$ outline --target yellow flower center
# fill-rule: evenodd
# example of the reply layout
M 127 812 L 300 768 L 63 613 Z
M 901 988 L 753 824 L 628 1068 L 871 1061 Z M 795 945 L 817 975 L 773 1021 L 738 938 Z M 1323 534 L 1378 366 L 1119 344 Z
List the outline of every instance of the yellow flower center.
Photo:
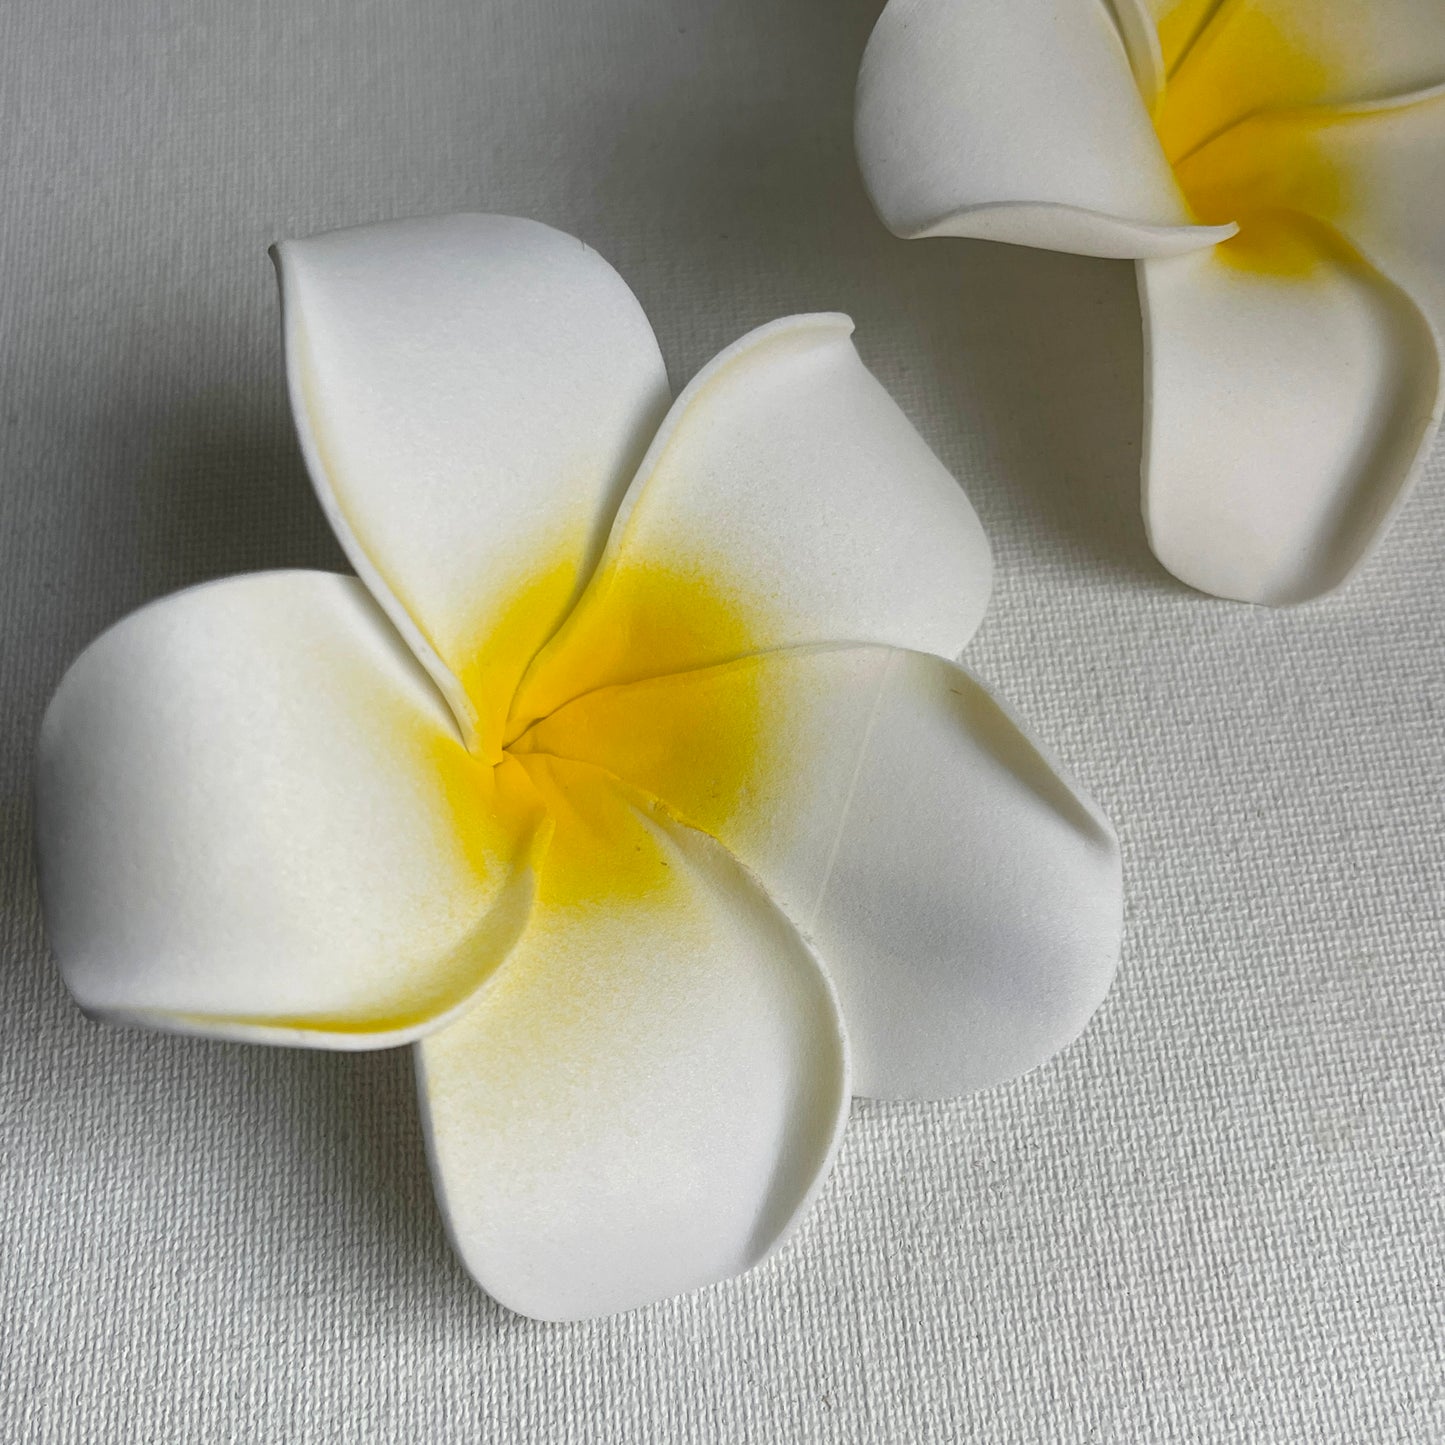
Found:
M 668 792 L 689 797 L 685 823 L 712 833 L 722 826 L 745 793 L 758 768 L 765 709 L 761 689 L 750 672 L 720 695 L 691 684 L 706 667 L 758 651 L 758 621 L 705 570 L 622 563 L 612 566 L 591 584 L 560 628 L 522 668 L 517 692 L 498 709 L 498 697 L 475 698 L 480 713 L 502 740 L 497 757 L 470 759 L 471 785 L 493 790 L 504 777 L 515 790 L 525 778 L 549 816 L 552 831 L 539 884 L 543 903 L 573 905 L 652 893 L 668 884 L 668 861 L 637 821 L 636 807 L 676 813 Z M 556 615 L 555 569 L 545 569 L 517 594 L 487 651 L 487 675 L 498 676 L 495 659 L 517 648 L 516 638 L 546 637 L 548 620 Z M 595 705 L 649 681 L 646 709 Z M 568 707 L 585 696 L 589 707 Z
M 1312 138 L 1333 118 L 1328 111 L 1309 110 L 1340 90 L 1333 67 L 1295 16 L 1303 0 L 1183 0 L 1160 19 L 1159 32 L 1167 79 L 1153 115 L 1156 132 L 1194 217 L 1202 224 L 1238 223 L 1239 233 L 1216 250 L 1220 260 L 1251 269 L 1287 274 L 1311 270 L 1323 251 L 1341 260 L 1354 255 L 1328 224 L 1343 208 L 1342 179 Z

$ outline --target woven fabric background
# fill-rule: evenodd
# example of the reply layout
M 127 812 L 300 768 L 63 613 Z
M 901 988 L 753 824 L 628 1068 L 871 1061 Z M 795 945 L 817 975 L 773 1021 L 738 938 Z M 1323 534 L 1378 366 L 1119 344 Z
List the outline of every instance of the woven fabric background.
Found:
M 1368 571 L 1342 597 L 1294 612 L 1262 612 L 1193 595 L 1164 576 L 1145 548 L 1136 501 L 1142 375 L 1131 268 L 980 244 L 893 241 L 868 210 L 851 157 L 852 81 L 879 0 L 52 0 L 0 8 L 0 1428 L 3 1442 L 956 1442 L 1435 1443 L 1445 1438 L 1445 1135 L 1445 449 Z M 98 631 L 147 599 L 210 576 L 263 567 L 344 565 L 308 489 L 287 418 L 268 242 L 343 224 L 465 207 L 533 215 L 585 237 L 628 277 L 654 321 L 677 385 L 743 329 L 792 310 L 844 308 L 858 319 L 858 347 L 970 492 L 996 547 L 998 592 L 969 660 L 1108 808 L 1126 844 L 1129 929 L 1116 990 L 1083 1041 L 1040 1072 L 975 1098 L 921 1107 L 857 1103 L 838 1169 L 801 1236 L 751 1278 L 608 1322 L 558 1328 L 511 1317 L 476 1290 L 449 1253 L 429 1189 L 405 1052 L 343 1057 L 186 1041 L 89 1025 L 67 1001 L 39 932 L 31 863 L 30 762 L 41 709 L 69 661 Z

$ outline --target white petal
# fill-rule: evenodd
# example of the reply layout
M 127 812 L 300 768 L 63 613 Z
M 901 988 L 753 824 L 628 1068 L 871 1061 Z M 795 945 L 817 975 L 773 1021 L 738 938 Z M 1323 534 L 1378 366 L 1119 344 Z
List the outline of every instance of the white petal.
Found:
M 614 688 L 582 697 L 538 724 L 516 747 L 593 761 L 653 794 L 688 823 L 716 837 L 756 874 L 817 949 L 841 998 L 860 1093 L 944 1097 L 1005 1079 L 1040 1063 L 1078 1034 L 1108 990 L 1118 955 L 1122 911 L 1119 854 L 1109 823 L 1050 764 L 965 671 L 936 657 L 880 648 L 816 648 L 774 653 L 707 670 Z
M 278 247 L 292 400 L 307 460 L 323 504 L 354 566 L 430 670 L 468 731 L 488 754 L 524 664 L 567 609 L 590 569 L 623 489 L 668 403 L 666 374 L 654 337 L 634 296 L 604 260 L 576 240 L 537 223 L 508 217 L 467 215 L 395 223 L 330 234 Z
M 703 369 L 677 401 L 627 495 L 601 566 L 577 610 L 533 666 L 515 708 L 512 731 L 590 687 L 708 664 L 767 648 L 836 640 L 890 643 L 953 656 L 965 645 L 983 615 L 992 582 L 985 535 L 965 495 L 855 353 L 846 317 L 823 315 L 782 320 L 746 336 Z
M 1144 512 L 1152 547 L 1164 566 L 1189 585 L 1232 599 L 1278 605 L 1307 601 L 1343 583 L 1378 538 L 1415 475 L 1438 416 L 1439 366 L 1431 330 L 1409 299 L 1321 228 L 1303 220 L 1250 222 L 1239 241 L 1279 248 L 1275 268 L 1230 260 L 1229 251 L 1140 263 L 1140 280 L 1147 341 Z
M 547 1319 L 574 1319 L 632 1308 L 736 1274 L 763 1258 L 802 1215 L 828 1167 L 848 1111 L 847 1066 L 836 1005 L 819 967 L 786 920 L 716 843 L 653 812 L 639 810 L 597 769 L 533 758 L 528 764 L 557 812 L 557 830 L 543 873 L 536 920 L 513 956 L 465 1016 L 425 1041 L 418 1050 L 421 1093 L 438 1193 L 454 1244 L 478 1282 L 512 1310 Z
M 1212 244 L 1230 229 L 1193 227 L 1156 137 L 1111 13 L 1099 0 L 891 0 L 872 35 L 859 72 L 856 145 L 865 183 L 884 222 L 899 236 L 968 236 L 1101 256 L 1130 257 L 1172 254 Z
M 1147 0 L 1107 0 L 1142 98 L 1146 106 L 1152 108 L 1164 88 L 1166 71 L 1164 58 L 1153 13 Z
M 1438 341 L 1445 341 L 1445 130 L 1445 84 L 1392 101 L 1366 106 L 1324 108 L 1282 117 L 1260 117 L 1237 127 L 1199 159 L 1214 159 L 1221 168 L 1250 168 L 1249 178 L 1261 191 L 1280 190 L 1280 202 L 1334 224 L 1378 268 L 1410 295 L 1432 323 Z
M 470 997 L 524 926 L 531 907 L 537 799 L 515 762 L 494 773 L 468 755 L 436 690 L 356 578 L 288 571 L 212 583 L 152 604 L 119 623 L 83 652 L 62 681 L 41 728 L 37 787 L 40 878 L 47 930 L 67 983 L 86 1010 L 167 1029 L 336 1048 L 373 1048 L 409 1040 Z

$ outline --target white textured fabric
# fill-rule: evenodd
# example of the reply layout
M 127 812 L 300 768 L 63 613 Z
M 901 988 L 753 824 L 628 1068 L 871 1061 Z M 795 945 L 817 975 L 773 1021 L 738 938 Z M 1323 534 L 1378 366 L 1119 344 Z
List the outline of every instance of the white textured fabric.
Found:
M 379 3 L 63 0 L 0 8 L 0 299 L 0 1438 L 8 1442 L 379 1441 L 1103 1442 L 1434 1443 L 1443 1437 L 1445 978 L 1445 452 L 1438 451 L 1390 537 L 1346 593 L 1300 611 L 1262 612 L 1189 594 L 1150 559 L 1138 515 L 1139 321 L 1130 266 L 964 242 L 898 243 L 877 223 L 858 184 L 851 148 L 852 90 L 874 3 L 640 0 Z M 465 208 L 531 214 L 585 238 L 616 265 L 647 307 L 677 385 L 746 328 L 788 312 L 840 308 L 856 317 L 858 349 L 967 487 L 994 544 L 996 596 L 967 658 L 1119 826 L 1129 909 L 1123 963 L 1110 999 L 1078 1045 L 1027 1078 L 954 1104 L 855 1106 L 836 1172 L 795 1241 L 749 1278 L 620 1319 L 564 1328 L 518 1320 L 478 1293 L 445 1244 L 424 1164 L 408 1054 L 318 1055 L 115 1031 L 83 1020 L 44 953 L 31 874 L 29 775 L 41 709 L 70 659 L 106 625 L 159 593 L 234 570 L 344 565 L 310 494 L 287 417 L 269 242 L 358 221 Z

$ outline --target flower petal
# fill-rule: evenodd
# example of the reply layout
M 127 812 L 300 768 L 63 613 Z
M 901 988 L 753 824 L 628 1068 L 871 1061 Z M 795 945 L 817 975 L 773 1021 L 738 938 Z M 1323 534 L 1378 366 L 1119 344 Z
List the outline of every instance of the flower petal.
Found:
M 1107 0 L 1142 98 L 1146 106 L 1152 109 L 1163 90 L 1166 76 L 1165 63 L 1154 15 L 1147 0 Z
M 984 613 L 992 581 L 987 541 L 967 498 L 853 350 L 848 318 L 822 314 L 781 320 L 746 336 L 702 370 L 677 401 L 626 496 L 602 563 L 577 609 L 534 664 L 518 697 L 510 733 L 591 687 L 705 665 L 768 648 L 837 640 L 892 643 L 953 656 L 965 645 Z
M 622 491 L 668 403 L 665 369 L 650 328 L 633 294 L 603 259 L 576 240 L 537 223 L 508 217 L 464 215 L 388 224 L 334 233 L 277 247 L 293 405 L 307 460 L 321 500 L 353 564 L 433 675 L 472 741 L 493 755 L 506 707 L 524 665 L 566 611 L 592 566 Z
M 1445 10 L 1434 0 L 1187 0 L 1147 0 L 1158 19 L 1160 44 L 1167 77 L 1162 128 L 1170 155 L 1179 155 L 1241 118 L 1265 110 L 1372 101 L 1418 90 L 1445 80 Z
M 40 878 L 47 930 L 68 986 L 87 1011 L 158 1027 L 236 1038 L 337 1048 L 375 1048 L 408 1041 L 464 1002 L 511 946 L 529 916 L 534 884 L 530 859 L 540 816 L 535 794 L 515 762 L 493 772 L 465 752 L 444 703 L 358 580 L 326 573 L 263 573 L 209 584 L 149 605 L 112 628 L 84 652 L 63 679 L 41 728 L 37 787 Z
M 823 974 L 790 925 L 722 848 L 630 798 L 599 769 L 534 757 L 527 764 L 558 818 L 533 925 L 515 953 L 468 1012 L 418 1050 L 420 1088 L 438 1194 L 453 1241 L 478 1283 L 511 1309 L 545 1319 L 574 1319 L 632 1308 L 736 1274 L 762 1259 L 801 1217 L 831 1161 L 849 1107 L 846 1058 L 836 1006 Z
M 1287 116 L 1264 117 L 1242 124 L 1200 156 L 1225 170 L 1249 167 L 1250 178 L 1263 190 L 1279 192 L 1277 201 L 1328 222 L 1345 234 L 1372 264 L 1408 293 L 1431 321 L 1439 344 L 1445 345 L 1445 137 L 1445 84 L 1387 102 L 1364 106 L 1320 108 Z
M 901 237 L 953 234 L 1099 256 L 1131 257 L 1173 254 L 1211 244 L 1231 228 L 1194 227 L 1165 160 L 1111 13 L 1099 0 L 891 0 L 877 24 L 862 61 L 857 96 L 857 149 L 865 184 L 884 222 Z
M 1341 585 L 1379 537 L 1418 469 L 1438 414 L 1439 365 L 1431 332 L 1413 303 L 1325 227 L 1302 218 L 1255 216 L 1236 241 L 1214 253 L 1141 263 L 1139 270 L 1146 331 L 1145 522 L 1155 554 L 1173 574 L 1201 590 L 1244 601 L 1280 605 L 1306 601 Z
M 1117 961 L 1122 914 L 1119 855 L 1109 823 L 1056 771 L 966 671 L 939 658 L 891 649 L 846 647 L 791 650 L 593 693 L 557 711 L 515 744 L 519 758 L 531 751 L 587 759 L 653 794 L 687 823 L 717 838 L 755 873 L 819 952 L 843 1003 L 858 1092 L 892 1096 L 950 1096 L 1013 1076 L 1043 1061 L 1076 1036 L 1105 995 Z

